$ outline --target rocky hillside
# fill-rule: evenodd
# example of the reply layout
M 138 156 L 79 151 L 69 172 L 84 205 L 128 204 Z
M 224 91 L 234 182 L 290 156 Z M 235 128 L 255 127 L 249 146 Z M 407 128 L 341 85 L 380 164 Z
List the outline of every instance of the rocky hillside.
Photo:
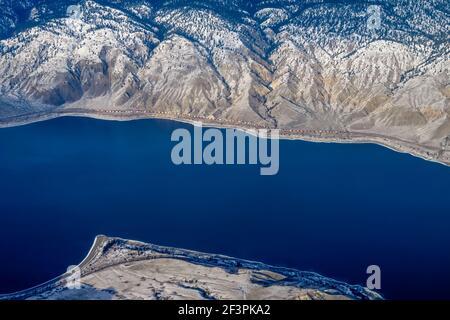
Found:
M 130 118 L 146 115 L 156 117 L 205 121 L 221 125 L 279 128 L 285 136 L 346 140 L 354 136 L 364 140 L 378 142 L 434 160 L 450 164 L 450 43 L 450 3 L 446 0 L 325 1 L 296 0 L 196 0 L 112 0 L 108 1 L 22 0 L 0 0 L 0 123 L 10 125 L 17 121 L 34 121 L 33 115 L 80 113 L 99 116 L 105 115 Z

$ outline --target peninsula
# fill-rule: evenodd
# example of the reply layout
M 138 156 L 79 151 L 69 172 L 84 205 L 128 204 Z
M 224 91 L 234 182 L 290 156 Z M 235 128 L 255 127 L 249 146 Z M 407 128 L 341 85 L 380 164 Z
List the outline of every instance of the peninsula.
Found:
M 210 254 L 181 249 L 166 247 L 118 238 L 97 236 L 91 249 L 86 257 L 77 267 L 50 281 L 30 289 L 10 294 L 0 295 L 0 300 L 12 300 L 97 299 L 103 300 L 146 299 L 156 300 L 165 299 L 209 300 L 220 299 L 245 299 L 258 300 L 281 299 L 315 300 L 382 299 L 379 294 L 357 285 L 351 285 L 328 278 L 312 272 L 304 272 L 292 269 L 271 266 L 261 263 L 214 254 Z M 80 281 L 78 286 L 73 285 L 73 280 Z M 76 269 L 78 278 L 73 278 Z

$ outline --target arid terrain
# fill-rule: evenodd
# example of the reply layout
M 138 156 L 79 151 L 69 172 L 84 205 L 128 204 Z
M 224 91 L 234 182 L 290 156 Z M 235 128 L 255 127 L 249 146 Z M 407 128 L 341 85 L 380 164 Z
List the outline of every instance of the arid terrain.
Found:
M 0 1 L 0 126 L 12 126 L 67 115 L 78 115 L 117 120 L 144 118 L 161 118 L 192 122 L 201 121 L 208 125 L 244 128 L 269 128 L 281 130 L 281 137 L 317 141 L 356 142 L 372 142 L 445 164 L 450 164 L 449 2 L 445 0 L 424 1 L 404 0 L 379 2 L 374 11 L 372 1 L 293 1 L 281 0 L 259 1 L 224 0 L 183 1 L 175 0 L 82 1 L 69 11 L 70 1 Z
M 29 299 L 33 300 L 76 299 L 99 299 L 103 300 L 116 299 L 193 299 L 197 300 L 234 299 L 269 300 L 274 299 L 320 300 L 363 299 L 382 299 L 379 294 L 357 285 L 350 285 L 310 272 L 305 272 L 285 268 L 270 266 L 260 263 L 213 254 L 209 254 L 180 249 L 164 247 L 128 240 L 98 236 L 95 241 L 88 255 L 78 267 L 57 278 L 39 286 L 23 291 L 7 295 L 0 295 L 0 299 Z

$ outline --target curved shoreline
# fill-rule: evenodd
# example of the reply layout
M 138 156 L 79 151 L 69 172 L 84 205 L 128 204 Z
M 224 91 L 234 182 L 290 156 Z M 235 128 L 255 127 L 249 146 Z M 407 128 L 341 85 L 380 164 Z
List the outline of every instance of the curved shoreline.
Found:
M 313 272 L 269 265 L 259 262 L 217 254 L 213 254 L 152 244 L 139 241 L 101 235 L 97 235 L 87 255 L 78 265 L 80 269 L 82 278 L 100 271 L 123 264 L 158 259 L 171 259 L 183 261 L 196 265 L 200 265 L 223 269 L 232 274 L 235 270 L 246 269 L 258 271 L 266 270 L 286 276 L 287 283 L 297 282 L 300 287 L 332 290 L 336 290 L 337 294 L 344 294 L 353 299 L 384 299 L 381 295 L 359 285 L 353 285 Z M 0 300 L 21 300 L 38 297 L 52 291 L 68 290 L 65 286 L 69 273 L 66 272 L 58 277 L 31 288 L 7 294 L 0 294 Z M 142 256 L 130 255 L 116 259 L 109 256 L 110 247 L 118 246 L 131 252 L 137 250 L 146 253 Z
M 68 274 L 67 270 L 66 272 L 40 284 L 38 284 L 29 288 L 10 293 L 6 293 L 4 294 L 0 293 L 0 300 L 20 299 L 21 296 L 27 296 L 39 294 L 40 291 L 43 291 L 50 287 L 58 285 L 60 281 L 64 280 L 64 279 Z M 82 266 L 90 262 L 92 258 L 92 254 L 98 249 L 100 245 L 100 241 L 104 241 L 106 237 L 102 235 L 97 235 L 94 240 L 89 250 L 87 255 L 83 259 L 76 267 L 82 268 Z
M 167 120 L 189 124 L 193 125 L 197 122 L 201 122 L 204 127 L 225 128 L 232 128 L 245 131 L 259 129 L 264 129 L 269 130 L 278 128 L 269 128 L 246 122 L 235 122 L 227 120 L 215 119 L 214 120 L 202 117 L 179 115 L 174 116 L 168 113 L 159 113 L 140 111 L 118 110 L 67 109 L 58 111 L 26 114 L 18 116 L 0 119 L 0 128 L 15 127 L 62 117 L 86 117 L 100 120 L 123 121 L 143 120 L 148 119 Z M 280 139 L 289 140 L 298 140 L 310 142 L 333 143 L 349 144 L 353 143 L 358 144 L 376 144 L 396 152 L 409 154 L 416 157 L 450 167 L 450 154 L 443 159 L 440 159 L 442 150 L 436 147 L 422 146 L 400 139 L 371 133 L 355 132 L 341 132 L 334 130 L 308 130 L 286 129 L 280 129 Z

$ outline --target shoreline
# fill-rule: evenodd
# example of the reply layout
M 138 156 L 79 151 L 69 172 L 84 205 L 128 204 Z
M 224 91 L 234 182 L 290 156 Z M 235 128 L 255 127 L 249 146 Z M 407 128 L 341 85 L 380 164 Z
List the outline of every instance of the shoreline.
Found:
M 220 128 L 224 129 L 228 128 L 240 130 L 247 132 L 260 129 L 267 130 L 273 130 L 278 128 L 271 128 L 260 126 L 247 122 L 234 122 L 229 120 L 213 119 L 195 116 L 176 115 L 172 115 L 168 113 L 160 113 L 141 111 L 117 110 L 64 109 L 59 111 L 24 114 L 24 115 L 0 119 L 0 128 L 16 127 L 63 117 L 83 117 L 101 120 L 116 121 L 128 121 L 152 119 L 173 121 L 193 125 L 197 122 L 201 122 L 203 127 L 210 128 Z M 308 142 L 323 143 L 356 144 L 375 144 L 389 149 L 396 152 L 403 153 L 428 161 L 450 167 L 450 155 L 441 160 L 439 154 L 442 150 L 435 147 L 426 147 L 396 138 L 371 133 L 355 132 L 341 132 L 334 130 L 308 130 L 286 129 L 279 129 L 280 132 L 279 139 L 284 140 L 299 140 Z
M 256 270 L 255 271 L 265 270 L 281 274 L 292 279 L 307 283 L 310 281 L 316 281 L 325 286 L 342 292 L 346 292 L 354 298 L 362 298 L 383 299 L 382 295 L 356 284 L 351 284 L 311 271 L 303 271 L 291 268 L 275 266 L 256 261 L 232 257 L 220 254 L 200 252 L 188 249 L 184 249 L 166 246 L 161 246 L 136 240 L 131 240 L 118 237 L 109 237 L 105 235 L 97 235 L 94 240 L 89 251 L 85 257 L 77 266 L 80 270 L 82 278 L 96 273 L 122 264 L 160 259 L 179 260 L 196 265 L 200 265 L 219 268 L 232 273 L 238 263 L 242 269 Z M 0 300 L 21 300 L 30 298 L 34 298 L 53 290 L 62 290 L 64 287 L 70 274 L 66 272 L 57 277 L 27 289 L 4 294 L 0 294 Z M 107 258 L 111 246 L 116 243 L 133 247 L 132 251 L 140 247 L 151 256 L 140 256 L 120 258 L 116 261 L 112 259 L 108 264 L 101 260 Z
M 9 293 L 0 293 L 0 300 L 20 299 L 20 297 L 30 295 L 37 294 L 42 291 L 51 287 L 59 285 L 65 278 L 69 274 L 67 271 L 51 279 L 44 282 L 25 289 Z M 91 256 L 96 253 L 101 244 L 107 237 L 103 235 L 97 235 L 94 240 L 87 254 L 80 263 L 75 266 L 81 268 L 86 264 L 92 261 L 93 257 Z M 33 292 L 37 290 L 39 292 Z

